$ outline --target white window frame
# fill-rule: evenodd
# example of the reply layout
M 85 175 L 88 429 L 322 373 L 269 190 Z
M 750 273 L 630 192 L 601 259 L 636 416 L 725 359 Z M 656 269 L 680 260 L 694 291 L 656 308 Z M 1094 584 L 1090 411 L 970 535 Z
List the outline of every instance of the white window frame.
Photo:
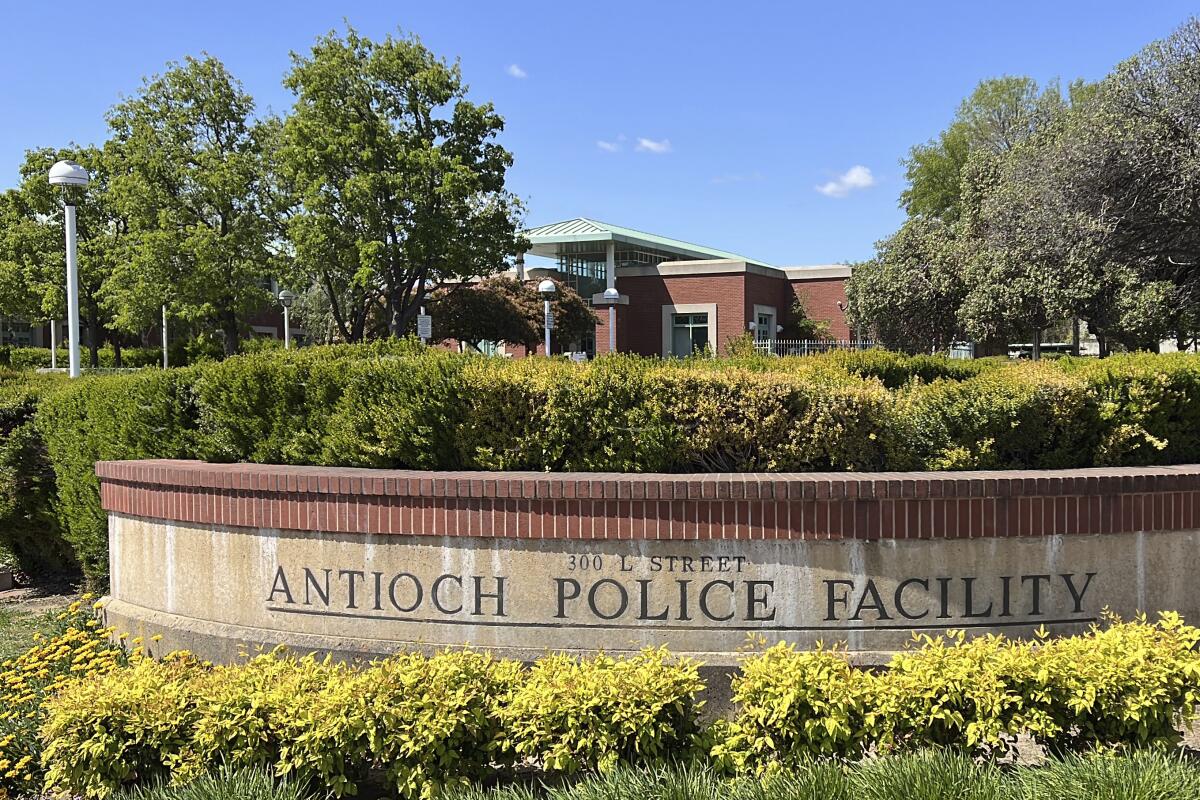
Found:
M 676 355 L 672 352 L 673 342 L 673 315 L 678 314 L 684 314 L 707 313 L 708 340 L 713 352 L 717 352 L 717 303 L 694 303 L 690 304 L 662 305 L 662 354 L 664 358 Z M 684 356 L 691 354 L 678 354 Z

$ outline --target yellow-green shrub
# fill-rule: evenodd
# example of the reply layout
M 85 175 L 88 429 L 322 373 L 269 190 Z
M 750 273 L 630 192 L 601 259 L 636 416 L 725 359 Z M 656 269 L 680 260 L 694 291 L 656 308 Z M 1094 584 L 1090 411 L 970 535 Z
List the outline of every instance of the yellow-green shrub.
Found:
M 923 469 L 1012 469 L 1089 467 L 1102 432 L 1099 405 L 1083 380 L 1048 364 L 1024 364 L 984 370 L 974 377 L 958 381 L 944 381 L 910 386 L 897 394 L 898 412 L 906 421 L 906 434 L 911 437 L 902 448 L 917 459 Z
M 289 718 L 289 712 L 339 678 L 343 668 L 310 656 L 299 660 L 287 657 L 281 649 L 271 653 L 257 655 L 244 664 L 217 667 L 195 676 L 196 715 L 193 732 L 193 742 L 197 757 L 203 763 L 226 763 L 236 767 L 275 767 L 282 759 L 281 753 L 288 742 L 282 721 Z
M 836 649 L 797 650 L 791 643 L 779 643 L 760 653 L 742 659 L 741 673 L 733 678 L 732 687 L 737 713 L 729 723 L 719 727 L 719 735 L 711 753 L 721 767 L 737 772 L 761 772 L 778 765 L 791 766 L 822 756 L 849 757 L 862 754 L 879 736 L 879 716 L 876 706 L 876 676 L 851 666 L 845 653 Z
M 637 763 L 679 756 L 691 747 L 699 730 L 698 714 L 702 703 L 696 699 L 703 686 L 695 660 L 672 657 L 666 650 L 649 648 L 634 656 L 617 658 L 601 655 L 585 659 L 553 654 L 538 660 L 500 712 L 507 741 L 517 756 L 530 760 L 550 772 L 572 773 L 581 770 L 608 770 L 622 760 Z
M 1029 645 L 992 635 L 967 639 L 961 630 L 942 636 L 918 636 L 913 642 L 918 646 L 895 655 L 878 679 L 876 701 L 882 729 L 881 744 L 894 748 L 951 747 L 984 754 L 1007 752 L 1025 725 L 1025 700 L 1013 681 L 1027 670 L 1035 653 Z
M 448 786 L 465 786 L 478 782 L 493 773 L 496 767 L 511 757 L 502 750 L 505 736 L 500 712 L 512 693 L 520 690 L 523 670 L 519 662 L 495 659 L 487 654 L 468 650 L 454 651 L 447 650 L 430 657 L 419 654 L 400 655 L 380 662 L 362 673 L 364 716 L 368 725 L 368 744 L 377 763 L 383 767 L 390 782 L 403 797 L 434 797 Z
M 111 672 L 126 661 L 125 653 L 108 640 L 113 630 L 100 626 L 89 605 L 92 596 L 86 595 L 55 616 L 56 629 L 50 635 L 34 634 L 35 644 L 25 652 L 0 664 L 0 798 L 35 795 L 41 788 L 44 775 L 41 762 L 42 745 L 39 733 L 45 717 L 45 700 L 61 688 L 78 677 Z
M 1030 706 L 1028 732 L 1054 751 L 1081 750 L 1109 746 L 1158 746 L 1178 743 L 1180 724 L 1192 725 L 1200 699 L 1200 629 L 1185 624 L 1177 613 L 1163 613 L 1154 624 L 1141 617 L 1125 624 L 1114 618 L 1106 628 L 1094 627 L 1087 635 L 1042 640 L 1023 684 L 1015 687 Z
M 1096 465 L 1132 465 L 1194 463 L 1200 459 L 1200 403 L 1195 399 L 1200 391 L 1200 358 L 1187 354 L 1139 354 L 1115 356 L 1097 361 L 1075 361 L 1065 368 L 1076 372 L 1099 402 L 1102 425 L 1095 460 Z
M 48 786 L 68 790 L 87 797 L 104 798 L 128 781 L 166 778 L 178 774 L 194 774 L 199 766 L 191 746 L 192 726 L 196 718 L 192 678 L 199 667 L 195 662 L 185 657 L 161 662 L 143 658 L 124 670 L 95 675 L 66 685 L 46 703 L 46 719 L 41 732 L 45 747 L 42 757 Z

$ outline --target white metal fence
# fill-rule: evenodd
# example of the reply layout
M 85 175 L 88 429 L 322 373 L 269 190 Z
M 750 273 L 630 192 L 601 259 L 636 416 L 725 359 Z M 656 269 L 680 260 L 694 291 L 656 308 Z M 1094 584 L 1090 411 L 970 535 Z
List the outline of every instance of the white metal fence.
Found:
M 876 343 L 872 340 L 861 339 L 849 340 L 795 340 L 771 339 L 755 341 L 755 345 L 758 352 L 779 356 L 789 356 L 806 355 L 829 352 L 835 350 L 864 350 L 873 348 Z

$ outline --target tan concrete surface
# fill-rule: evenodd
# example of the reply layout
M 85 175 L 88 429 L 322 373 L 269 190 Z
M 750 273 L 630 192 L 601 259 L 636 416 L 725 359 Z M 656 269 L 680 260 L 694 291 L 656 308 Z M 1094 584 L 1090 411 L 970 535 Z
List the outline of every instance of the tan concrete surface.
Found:
M 552 650 L 622 652 L 660 644 L 724 669 L 753 636 L 810 646 L 819 641 L 845 641 L 860 662 L 877 662 L 918 633 L 934 633 L 953 628 L 1027 636 L 1041 624 L 1054 633 L 1080 632 L 1107 607 L 1123 615 L 1169 608 L 1200 621 L 1200 602 L 1192 577 L 1200 552 L 1200 531 L 921 541 L 529 541 L 451 537 L 309 533 L 158 522 L 115 514 L 110 517 L 112 577 L 109 619 L 121 629 L 164 636 L 159 649 L 185 648 L 221 661 L 236 658 L 239 651 L 277 644 L 350 656 L 389 653 L 401 648 L 472 644 L 526 660 Z

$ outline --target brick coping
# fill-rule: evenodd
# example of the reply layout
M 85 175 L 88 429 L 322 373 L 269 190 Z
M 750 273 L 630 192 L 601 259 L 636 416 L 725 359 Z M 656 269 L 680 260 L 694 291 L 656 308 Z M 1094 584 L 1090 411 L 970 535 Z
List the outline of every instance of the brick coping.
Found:
M 98 461 L 102 506 L 108 512 L 188 522 L 308 531 L 548 538 L 631 539 L 889 539 L 970 538 L 1194 529 L 1200 526 L 1200 465 L 1065 470 L 874 473 L 642 474 L 624 473 L 442 472 L 251 464 L 217 464 L 180 460 Z
M 1115 493 L 1200 490 L 1200 465 L 1059 470 L 793 473 L 657 473 L 432 471 L 206 462 L 187 460 L 151 459 L 96 462 L 96 475 L 103 481 L 255 491 L 436 497 L 591 499 L 824 499 L 939 497 L 997 497 L 1017 495 L 1087 495 Z

